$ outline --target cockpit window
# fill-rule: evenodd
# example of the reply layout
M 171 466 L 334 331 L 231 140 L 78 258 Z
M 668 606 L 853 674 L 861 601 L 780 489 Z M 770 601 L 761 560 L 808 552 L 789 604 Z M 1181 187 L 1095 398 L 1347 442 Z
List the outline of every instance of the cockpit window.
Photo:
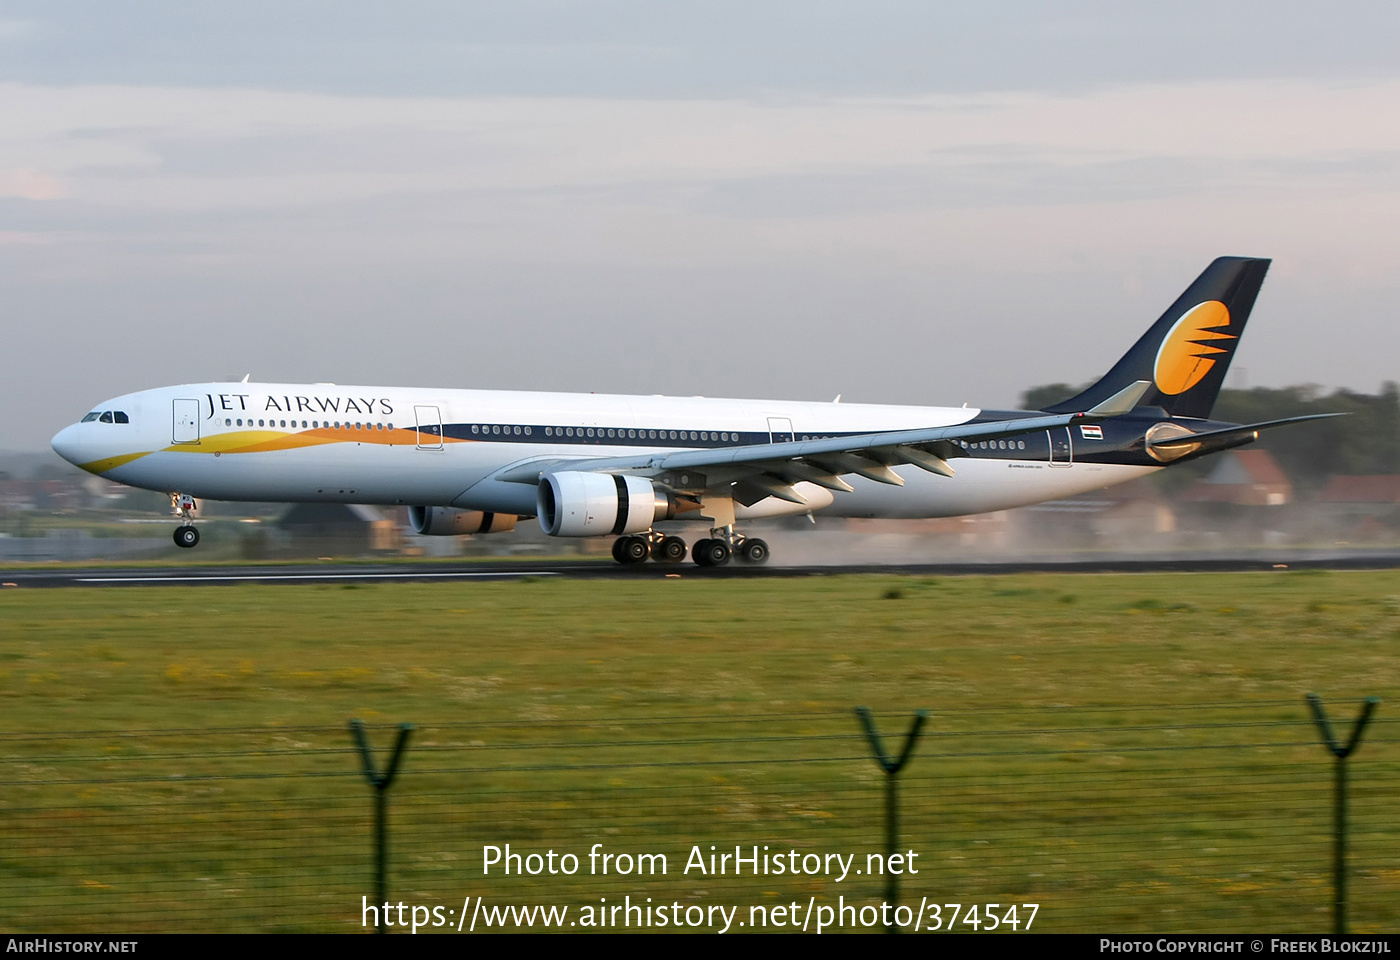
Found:
M 101 413 L 100 422 L 107 423 L 113 423 L 113 418 L 112 413 L 110 411 Z
M 100 412 L 94 411 L 84 416 L 80 422 L 90 422 L 98 419 L 100 415 Z
M 128 415 L 124 412 L 120 411 L 115 411 L 113 415 L 115 423 L 122 424 L 129 423 Z

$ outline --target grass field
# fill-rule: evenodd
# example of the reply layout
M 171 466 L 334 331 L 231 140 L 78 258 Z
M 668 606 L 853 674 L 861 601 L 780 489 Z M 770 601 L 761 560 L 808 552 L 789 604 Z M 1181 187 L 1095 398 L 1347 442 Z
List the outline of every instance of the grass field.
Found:
M 937 578 L 845 577 L 766 580 L 273 586 L 0 592 L 1 925 L 10 930 L 356 929 L 369 884 L 369 795 L 344 725 L 353 716 L 371 723 L 382 762 L 395 722 L 420 725 L 394 793 L 394 899 L 458 909 L 464 895 L 521 903 L 599 904 L 601 897 L 748 905 L 879 897 L 875 878 L 680 876 L 691 844 L 864 854 L 881 850 L 881 781 L 850 710 L 871 705 L 892 740 L 918 707 L 933 715 L 903 784 L 904 838 L 925 869 L 905 879 L 903 901 L 1040 902 L 1036 930 L 1327 930 L 1331 767 L 1302 708 L 1305 691 L 1321 693 L 1344 728 L 1366 694 L 1386 699 L 1353 764 L 1353 930 L 1400 928 L 1400 713 L 1400 573 L 1274 573 Z M 576 877 L 481 877 L 481 845 L 509 843 L 519 851 L 665 851 L 672 865 L 666 878 Z

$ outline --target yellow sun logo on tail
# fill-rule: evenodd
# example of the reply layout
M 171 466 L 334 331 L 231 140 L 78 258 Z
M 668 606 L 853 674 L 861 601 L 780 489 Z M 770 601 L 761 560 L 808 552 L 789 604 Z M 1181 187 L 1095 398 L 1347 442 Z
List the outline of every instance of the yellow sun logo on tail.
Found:
M 1199 304 L 1184 314 L 1171 329 L 1158 351 L 1154 369 L 1154 376 L 1157 387 L 1163 394 L 1176 395 L 1183 393 L 1200 382 L 1213 367 L 1217 356 L 1228 353 L 1227 347 L 1211 343 L 1218 340 L 1235 340 L 1238 336 L 1222 331 L 1230 322 L 1229 310 L 1221 301 L 1211 300 Z

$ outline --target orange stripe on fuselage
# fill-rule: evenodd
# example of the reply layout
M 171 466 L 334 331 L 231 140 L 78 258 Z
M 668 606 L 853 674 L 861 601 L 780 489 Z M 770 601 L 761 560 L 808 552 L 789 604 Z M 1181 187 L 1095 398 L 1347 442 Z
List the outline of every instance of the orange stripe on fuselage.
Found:
M 94 474 L 100 475 L 146 456 L 149 452 L 134 453 L 105 458 L 79 465 L 81 469 Z
M 336 443 L 373 444 L 387 446 L 415 446 L 418 442 L 418 430 L 398 428 L 390 430 L 343 428 L 319 428 L 290 433 L 263 430 L 230 432 L 205 436 L 199 443 L 174 445 L 164 449 L 168 452 L 241 454 L 301 449 Z M 443 443 L 470 442 L 444 436 Z M 434 441 L 440 438 L 431 436 Z

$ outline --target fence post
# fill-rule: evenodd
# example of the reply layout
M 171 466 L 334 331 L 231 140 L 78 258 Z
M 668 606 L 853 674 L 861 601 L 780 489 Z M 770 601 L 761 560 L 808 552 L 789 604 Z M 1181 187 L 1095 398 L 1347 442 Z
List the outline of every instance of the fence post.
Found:
M 409 738 L 414 726 L 409 723 L 400 724 L 398 738 L 387 768 L 383 775 L 377 772 L 363 723 L 360 719 L 352 719 L 349 724 L 362 758 L 365 776 L 375 791 L 375 878 L 377 927 L 376 932 L 384 934 L 388 899 L 386 878 L 387 870 L 387 792 L 395 777 Z M 384 915 L 379 914 L 380 909 L 386 911 Z
M 898 841 L 898 815 L 896 777 L 910 758 L 922 727 L 929 715 L 925 709 L 917 711 L 898 760 L 891 760 L 884 750 L 883 744 L 869 709 L 863 706 L 855 708 L 878 764 L 886 772 L 886 849 L 885 853 L 886 901 L 892 911 L 898 904 L 898 877 L 888 869 L 890 857 L 896 853 Z M 887 933 L 898 933 L 898 925 L 892 922 L 887 927 Z
M 1334 934 L 1341 937 L 1346 932 L 1346 865 L 1345 860 L 1347 823 L 1346 816 L 1346 760 L 1357 747 L 1365 727 L 1380 700 L 1375 697 L 1367 697 L 1349 740 L 1344 747 L 1334 737 L 1320 698 L 1310 692 L 1306 698 L 1325 745 L 1336 759 L 1334 774 Z

